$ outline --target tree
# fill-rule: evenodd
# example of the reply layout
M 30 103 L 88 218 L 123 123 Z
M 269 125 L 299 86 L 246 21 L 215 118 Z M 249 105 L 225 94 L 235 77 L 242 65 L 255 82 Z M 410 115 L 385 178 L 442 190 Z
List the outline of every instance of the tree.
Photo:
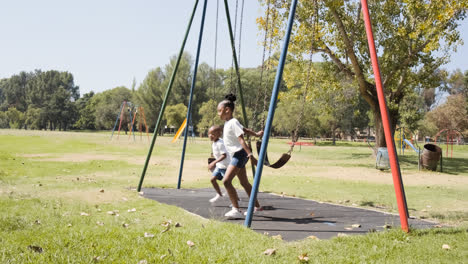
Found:
M 97 129 L 104 129 L 109 130 L 113 128 L 117 115 L 120 114 L 121 104 L 125 101 L 130 102 L 132 98 L 131 90 L 123 86 L 119 86 L 110 90 L 105 91 L 101 93 L 94 95 L 92 99 L 91 98 L 92 103 L 95 107 L 95 113 L 96 119 L 95 123 Z M 122 117 L 122 129 L 127 130 L 128 128 L 128 124 L 130 121 L 130 114 L 127 109 L 124 109 L 124 113 Z
M 153 128 L 156 124 L 163 100 L 165 90 L 164 83 L 166 77 L 164 73 L 160 67 L 150 71 L 140 85 L 135 93 L 135 97 L 136 103 L 144 107 L 146 116 L 146 120 L 149 127 Z
M 173 126 L 177 128 L 181 126 L 186 117 L 187 111 L 187 107 L 182 103 L 180 103 L 176 105 L 171 105 L 166 107 L 166 110 L 164 114 L 168 126 Z
M 24 114 L 13 107 L 11 107 L 6 112 L 6 116 L 8 120 L 9 126 L 11 128 L 16 129 L 20 129 L 23 127 L 24 123 Z
M 437 87 L 439 82 L 433 73 L 448 60 L 448 51 L 460 43 L 459 25 L 458 21 L 465 18 L 468 1 L 387 1 L 381 0 L 368 2 L 372 18 L 373 28 L 385 93 L 388 105 L 392 128 L 394 130 L 404 110 L 399 107 L 405 98 L 414 94 L 417 88 L 427 89 Z M 296 58 L 300 58 L 312 50 L 321 53 L 325 60 L 333 62 L 339 71 L 356 81 L 360 95 L 369 105 L 374 115 L 377 146 L 386 146 L 375 85 L 372 80 L 373 74 L 369 56 L 365 29 L 361 19 L 361 9 L 360 0 L 346 1 L 330 0 L 332 1 L 302 1 L 298 6 L 295 25 L 290 46 L 290 54 Z M 272 12 L 283 19 L 276 19 L 275 28 L 283 29 L 274 37 L 279 38 L 284 30 L 284 23 L 288 14 L 289 1 L 276 0 L 272 5 Z M 267 19 L 261 18 L 258 24 L 263 25 Z M 261 0 L 264 5 L 268 0 Z
M 199 114 L 201 118 L 197 124 L 197 129 L 200 133 L 207 134 L 209 128 L 214 125 L 222 125 L 224 122 L 218 117 L 217 110 L 217 106 L 219 102 L 212 99 L 208 101 L 203 103 L 201 107 L 200 106 Z
M 92 100 L 93 96 L 95 95 L 93 91 L 90 92 L 85 94 L 81 98 L 76 101 L 76 106 L 78 114 L 78 119 L 74 125 L 75 128 L 82 129 L 95 129 L 96 127 L 96 114 L 95 110 L 96 106 L 94 100 Z
M 427 114 L 427 120 L 433 123 L 437 126 L 438 130 L 447 129 L 456 129 L 460 131 L 468 130 L 468 115 L 466 99 L 462 94 L 456 94 L 448 97 L 446 103 L 436 108 Z

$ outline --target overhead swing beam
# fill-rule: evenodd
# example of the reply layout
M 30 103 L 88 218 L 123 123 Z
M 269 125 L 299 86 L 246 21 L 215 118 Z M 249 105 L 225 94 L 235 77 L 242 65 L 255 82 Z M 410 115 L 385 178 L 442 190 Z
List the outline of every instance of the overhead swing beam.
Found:
M 202 15 L 199 36 L 198 41 L 198 45 L 193 73 L 192 82 L 190 91 L 190 95 L 187 112 L 186 121 L 187 119 L 187 124 L 185 128 L 185 132 L 180 167 L 178 180 L 177 189 L 180 189 L 183 170 L 184 161 L 187 141 L 188 137 L 189 129 L 191 122 L 191 111 L 193 96 L 193 92 L 196 85 L 196 79 L 201 48 L 203 33 L 205 19 L 207 4 L 207 0 L 204 0 L 204 3 Z
M 263 169 L 265 157 L 272 126 L 280 86 L 289 43 L 291 33 L 294 22 L 294 18 L 297 4 L 297 0 L 292 0 L 291 5 L 285 37 L 277 71 L 269 107 L 268 116 L 267 118 L 259 156 L 256 173 L 255 172 L 254 182 L 251 193 L 248 207 L 247 214 L 244 225 L 250 227 L 251 225 L 254 207 L 258 192 L 260 181 L 261 176 Z
M 391 128 L 386 101 L 383 88 L 375 45 L 370 17 L 368 7 L 367 0 L 361 0 L 363 16 L 365 24 L 366 31 L 371 59 L 375 80 L 377 93 L 382 120 L 389 157 L 394 186 L 396 195 L 400 219 L 401 227 L 405 232 L 409 232 L 408 223 L 408 213 L 404 189 L 397 154 L 396 156 L 395 144 L 392 133 Z
M 142 186 L 146 172 L 151 156 L 157 136 L 157 134 L 160 128 L 163 115 L 167 104 L 168 98 L 172 88 L 175 78 L 183 53 L 187 39 L 193 20 L 198 4 L 199 0 L 196 0 L 194 6 L 187 28 L 185 34 L 177 59 L 170 81 L 168 85 L 158 118 L 153 134 L 152 140 L 142 173 L 137 190 L 137 191 L 141 191 Z

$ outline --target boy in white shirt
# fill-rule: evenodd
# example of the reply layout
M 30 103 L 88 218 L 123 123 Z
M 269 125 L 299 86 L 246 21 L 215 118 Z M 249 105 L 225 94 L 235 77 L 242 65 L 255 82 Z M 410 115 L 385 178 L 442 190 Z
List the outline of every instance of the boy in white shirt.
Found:
M 223 139 L 221 139 L 222 128 L 219 126 L 213 126 L 208 130 L 208 135 L 210 139 L 213 143 L 212 144 L 212 152 L 214 156 L 215 160 L 209 163 L 208 167 L 211 172 L 212 170 L 212 175 L 211 182 L 213 186 L 217 193 L 216 196 L 209 200 L 209 201 L 213 203 L 223 196 L 219 186 L 216 180 L 222 180 L 226 172 L 227 167 L 230 163 L 231 160 L 227 151 L 224 144 Z

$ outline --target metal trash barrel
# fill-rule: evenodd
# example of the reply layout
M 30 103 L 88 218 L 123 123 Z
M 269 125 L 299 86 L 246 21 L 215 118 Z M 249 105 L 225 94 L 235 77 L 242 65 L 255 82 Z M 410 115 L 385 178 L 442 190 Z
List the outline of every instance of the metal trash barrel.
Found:
M 386 147 L 379 147 L 377 152 L 376 161 L 376 168 L 380 170 L 390 169 L 390 165 L 388 151 Z
M 437 167 L 438 164 L 442 154 L 442 149 L 439 147 L 433 144 L 425 144 L 423 150 L 420 160 L 421 164 L 422 167 L 429 170 L 436 171 Z

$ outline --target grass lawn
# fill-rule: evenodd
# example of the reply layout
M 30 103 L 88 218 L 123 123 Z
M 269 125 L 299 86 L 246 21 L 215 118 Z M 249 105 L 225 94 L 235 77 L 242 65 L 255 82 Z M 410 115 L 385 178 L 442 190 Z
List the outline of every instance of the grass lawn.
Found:
M 320 241 L 309 239 L 293 242 L 286 242 L 260 234 L 238 225 L 200 218 L 181 209 L 142 198 L 132 189 L 137 186 L 149 144 L 145 137 L 134 141 L 123 135 L 110 141 L 110 133 L 94 133 L 0 130 L 0 263 L 7 263 L 233 263 L 366 263 L 370 262 L 395 263 L 462 263 L 468 260 L 468 146 L 454 146 L 454 157 L 444 159 L 444 172 L 417 171 L 417 156 L 411 150 L 399 157 L 410 215 L 440 222 L 447 227 L 428 230 L 417 230 L 406 234 L 397 229 L 360 236 L 342 237 Z M 279 170 L 264 169 L 260 190 L 335 203 L 366 207 L 389 212 L 397 212 L 391 172 L 374 169 L 375 160 L 366 144 L 340 143 L 336 146 L 320 143 L 313 147 L 297 146 L 289 163 Z M 169 136 L 158 138 L 143 186 L 175 187 L 177 183 L 182 143 L 171 144 Z M 188 143 L 182 188 L 210 187 L 209 174 L 206 168 L 206 160 L 210 152 L 209 140 L 198 138 Z M 285 140 L 272 140 L 269 146 L 269 159 L 273 160 L 289 148 Z M 274 249 L 276 254 L 264 255 L 266 249 Z

